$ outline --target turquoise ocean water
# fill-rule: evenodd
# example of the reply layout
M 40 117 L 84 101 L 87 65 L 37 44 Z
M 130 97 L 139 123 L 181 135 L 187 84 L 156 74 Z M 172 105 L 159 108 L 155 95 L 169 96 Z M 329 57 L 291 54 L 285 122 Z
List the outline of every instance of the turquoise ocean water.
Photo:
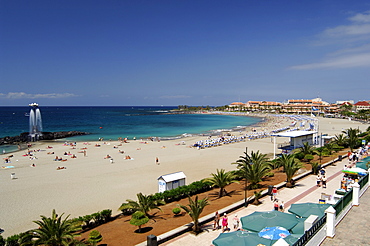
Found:
M 161 137 L 162 139 L 178 138 L 185 134 L 209 134 L 213 131 L 224 129 L 234 129 L 238 127 L 243 127 L 255 124 L 261 121 L 260 118 L 240 116 L 203 114 L 169 114 L 170 110 L 177 107 L 68 107 L 40 107 L 43 127 L 43 131 L 47 132 L 64 131 L 70 131 L 74 130 L 79 131 L 89 132 L 89 135 L 75 137 L 68 139 L 72 141 L 94 141 L 100 138 L 116 140 L 119 137 L 132 139 L 133 138 Z M 16 136 L 23 132 L 29 132 L 29 118 L 25 114 L 29 113 L 31 107 L 0 107 L 0 137 L 11 136 Z

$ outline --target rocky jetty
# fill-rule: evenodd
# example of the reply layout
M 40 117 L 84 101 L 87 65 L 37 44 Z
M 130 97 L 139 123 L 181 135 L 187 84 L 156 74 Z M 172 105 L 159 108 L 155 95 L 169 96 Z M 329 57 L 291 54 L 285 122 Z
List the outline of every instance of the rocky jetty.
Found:
M 60 132 L 43 132 L 42 135 L 39 140 L 51 140 L 64 138 L 82 135 L 86 135 L 90 133 L 85 132 L 75 131 L 62 131 Z M 8 136 L 3 138 L 0 138 L 0 145 L 9 144 L 9 145 L 22 143 L 29 142 L 29 133 L 22 133 L 18 136 L 14 136 L 12 137 Z

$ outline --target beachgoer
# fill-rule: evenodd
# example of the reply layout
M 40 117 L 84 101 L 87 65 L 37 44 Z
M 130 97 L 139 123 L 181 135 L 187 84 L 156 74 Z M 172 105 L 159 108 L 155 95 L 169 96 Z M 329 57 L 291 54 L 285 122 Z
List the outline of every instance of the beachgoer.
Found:
M 317 187 L 320 187 L 321 185 L 321 183 L 322 179 L 320 174 L 318 174 L 316 178 Z
M 239 219 L 237 214 L 236 213 L 233 219 L 233 225 L 235 230 L 237 230 L 239 227 Z
M 273 198 L 273 200 L 276 200 L 277 199 L 277 195 L 278 191 L 276 187 L 274 186 L 272 190 Z
M 220 216 L 218 212 L 218 211 L 215 212 L 214 221 L 214 225 L 213 230 L 219 229 L 219 226 Z
M 284 212 L 285 208 L 284 203 L 285 202 L 281 201 L 279 208 L 281 212 Z
M 156 157 L 156 164 L 159 165 L 160 163 L 159 164 L 159 159 L 160 158 Z
M 327 179 L 325 175 L 323 175 L 322 180 L 322 184 L 323 188 L 326 188 L 326 185 Z
M 222 232 L 226 232 L 224 231 L 228 230 L 228 218 L 226 213 L 224 213 L 224 215 L 222 219 Z
M 322 168 L 320 171 L 321 175 L 324 176 L 326 172 L 325 168 Z

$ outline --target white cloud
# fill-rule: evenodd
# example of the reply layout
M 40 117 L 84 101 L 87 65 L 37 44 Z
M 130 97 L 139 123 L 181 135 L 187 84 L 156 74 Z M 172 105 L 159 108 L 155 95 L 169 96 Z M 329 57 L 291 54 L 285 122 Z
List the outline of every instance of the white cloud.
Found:
M 290 69 L 297 70 L 321 69 L 324 68 L 342 68 L 363 67 L 370 67 L 370 53 L 365 53 L 363 54 L 357 54 L 344 56 L 335 58 L 336 59 L 330 59 L 322 62 L 300 65 L 290 67 Z
M 325 30 L 324 33 L 326 36 L 335 37 L 351 36 L 356 35 L 363 35 L 370 34 L 370 24 L 364 24 L 360 25 L 357 24 L 353 25 L 344 25 L 331 28 Z
M 360 13 L 355 15 L 355 16 L 349 18 L 350 21 L 357 22 L 370 22 L 370 11 L 365 11 L 364 13 Z
M 306 64 L 292 66 L 288 69 L 300 70 L 317 69 L 328 68 L 332 69 L 341 68 L 366 67 L 370 67 L 370 11 L 356 14 L 347 19 L 351 22 L 347 25 L 339 25 L 335 27 L 328 28 L 321 33 L 318 44 L 325 45 L 333 45 L 337 50 L 325 55 L 330 58 L 322 59 L 322 61 Z
M 356 14 L 348 19 L 351 22 L 347 25 L 340 25 L 336 27 L 330 28 L 327 29 L 323 31 L 324 36 L 337 38 L 340 37 L 344 37 L 348 36 L 350 37 L 355 36 L 359 36 L 363 35 L 370 34 L 370 11 L 364 11 L 366 12 Z
M 7 99 L 33 99 L 46 98 L 50 99 L 63 98 L 73 97 L 77 96 L 77 95 L 70 93 L 58 93 L 40 94 L 30 94 L 23 92 L 10 92 L 6 94 L 2 93 L 0 93 L 0 98 Z
M 344 54 L 364 53 L 370 52 L 370 43 L 369 43 L 361 46 L 348 48 L 345 48 L 341 50 L 336 51 L 331 54 L 328 55 L 332 56 L 336 56 Z

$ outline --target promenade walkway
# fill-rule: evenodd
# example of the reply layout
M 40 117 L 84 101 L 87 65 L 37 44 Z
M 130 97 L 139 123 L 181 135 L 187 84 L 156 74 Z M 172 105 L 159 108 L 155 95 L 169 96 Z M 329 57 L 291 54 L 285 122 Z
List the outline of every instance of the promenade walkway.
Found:
M 324 246 L 330 246 L 334 245 L 339 246 L 346 246 L 350 245 L 353 246 L 357 246 L 370 245 L 370 234 L 368 233 L 369 227 L 369 218 L 368 214 L 370 202 L 370 192 L 365 192 L 360 200 L 360 206 L 354 206 L 338 225 L 337 224 L 336 230 L 336 234 L 334 238 L 326 238 L 321 245 Z
M 311 202 L 318 203 L 322 193 L 324 193 L 332 195 L 340 186 L 340 181 L 343 176 L 341 171 L 346 164 L 348 164 L 348 160 L 344 158 L 344 160 L 333 165 L 326 167 L 326 175 L 328 179 L 327 184 L 327 188 L 317 187 L 315 175 L 310 175 L 298 181 L 296 187 L 290 189 L 288 188 L 283 188 L 279 190 L 277 197 L 280 201 L 284 201 L 285 205 L 285 212 L 287 212 L 291 204 L 296 203 L 300 203 Z M 213 226 L 212 222 L 202 226 L 206 231 L 196 236 L 190 233 L 184 234 L 160 245 L 175 246 L 179 245 L 184 246 L 188 246 L 201 245 L 208 246 L 212 245 L 212 241 L 219 236 L 222 230 L 212 230 Z M 357 223 L 356 219 L 351 219 L 352 223 L 346 227 L 352 227 L 355 232 L 352 234 L 342 232 L 342 229 L 338 229 L 338 235 L 344 234 L 337 240 L 342 240 L 345 243 L 341 244 L 341 241 L 336 244 L 336 237 L 331 241 L 325 241 L 326 245 L 356 245 L 347 242 L 352 242 L 351 237 L 355 237 L 366 234 L 365 224 L 366 225 L 365 216 L 363 216 L 361 221 L 362 227 Z M 256 211 L 269 211 L 273 210 L 273 203 L 270 199 L 270 197 L 266 197 L 260 200 L 263 203 L 257 206 L 251 205 L 239 209 L 229 214 L 228 214 L 230 230 L 233 232 L 232 219 L 236 213 L 240 218 Z M 365 194 L 365 199 L 360 199 L 360 206 L 352 210 L 361 210 L 357 213 L 365 214 L 364 210 L 370 199 L 370 194 Z M 359 243 L 358 245 L 370 245 L 367 243 Z M 341 224 L 345 224 L 347 222 L 341 222 Z M 360 228 L 365 228 L 362 230 L 357 230 Z

